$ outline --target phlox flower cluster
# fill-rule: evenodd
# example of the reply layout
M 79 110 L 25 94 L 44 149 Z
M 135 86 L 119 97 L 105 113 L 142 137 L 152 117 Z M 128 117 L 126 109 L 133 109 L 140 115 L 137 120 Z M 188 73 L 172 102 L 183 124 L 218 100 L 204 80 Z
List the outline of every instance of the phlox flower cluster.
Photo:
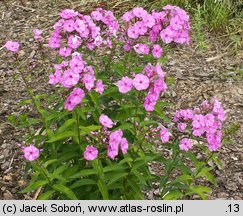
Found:
M 119 89 L 119 92 L 123 93 L 127 93 L 132 90 L 133 86 L 137 91 L 141 91 L 149 89 L 147 96 L 145 97 L 144 106 L 147 112 L 153 111 L 157 101 L 158 100 L 161 93 L 162 92 L 166 92 L 167 86 L 164 79 L 165 77 L 164 73 L 162 69 L 158 64 L 154 66 L 149 63 L 150 64 L 146 65 L 142 73 L 134 75 L 134 78 L 132 79 L 126 76 L 117 82 L 117 85 Z
M 137 7 L 132 10 L 127 12 L 122 16 L 122 20 L 126 23 L 126 27 L 122 33 L 121 40 L 125 42 L 124 49 L 127 51 L 133 49 L 139 54 L 146 55 L 150 53 L 156 58 L 160 58 L 162 56 L 163 50 L 159 44 L 161 41 L 167 44 L 169 44 L 173 42 L 179 44 L 189 44 L 189 31 L 190 27 L 189 22 L 189 17 L 187 13 L 179 7 L 168 5 L 162 8 L 164 9 L 160 12 L 153 10 L 151 14 L 150 14 L 144 9 L 140 7 Z M 145 41 L 149 41 L 149 43 L 144 43 Z
M 174 118 L 174 122 L 177 122 L 178 130 L 185 133 L 187 126 L 191 126 L 192 134 L 196 137 L 201 137 L 206 138 L 208 145 L 209 151 L 215 151 L 221 146 L 222 132 L 221 130 L 223 121 L 225 120 L 225 111 L 215 96 L 209 103 L 206 99 L 198 108 L 191 109 L 181 110 L 176 111 Z M 183 150 L 189 150 L 192 146 L 187 139 L 179 147 Z
M 84 89 L 89 92 L 93 89 L 102 94 L 104 90 L 103 81 L 99 80 L 95 83 L 96 78 L 95 77 L 94 71 L 92 66 L 88 66 L 86 62 L 83 59 L 81 54 L 76 52 L 72 54 L 70 61 L 64 61 L 60 64 L 55 64 L 55 72 L 49 76 L 49 83 L 53 85 L 59 84 L 64 87 L 69 89 L 78 85 L 83 86 L 83 89 L 77 87 L 73 89 L 73 90 L 67 99 L 64 106 L 68 110 L 73 110 L 75 106 L 81 102 L 85 95 Z
M 50 47 L 54 49 L 59 48 L 62 54 L 62 49 L 69 50 L 66 52 L 73 52 L 70 50 L 77 50 L 81 45 L 85 45 L 89 50 L 93 50 L 96 47 L 101 47 L 103 46 L 112 48 L 112 37 L 116 37 L 117 32 L 119 28 L 119 25 L 114 16 L 113 12 L 105 10 L 101 8 L 97 8 L 96 10 L 91 13 L 91 15 L 84 15 L 70 9 L 65 9 L 60 13 L 61 19 L 56 22 L 54 26 L 54 30 L 51 35 L 49 42 Z
M 93 146 L 93 140 L 87 138 L 87 141 L 91 144 L 89 145 L 88 145 L 84 154 L 85 159 L 88 160 L 94 160 L 98 155 L 98 148 L 101 147 L 103 148 L 105 146 L 107 149 L 107 156 L 112 159 L 116 159 L 115 158 L 119 153 L 119 148 L 123 154 L 126 154 L 128 149 L 128 143 L 127 139 L 123 136 L 123 132 L 120 128 L 114 131 L 109 131 L 108 128 L 111 129 L 115 125 L 113 121 L 106 115 L 102 114 L 99 119 L 100 124 L 103 126 L 101 130 L 90 133 L 94 136 L 95 142 L 95 143 L 99 143 L 98 144 L 97 148 Z
M 95 73 L 92 66 L 87 65 L 86 61 L 84 61 L 82 54 L 77 50 L 81 45 L 85 45 L 89 50 L 93 50 L 96 47 L 101 47 L 103 46 L 112 48 L 112 44 L 111 37 L 116 37 L 119 26 L 112 12 L 99 8 L 92 12 L 90 16 L 81 14 L 73 10 L 67 9 L 63 10 L 60 14 L 61 18 L 54 26 L 54 30 L 51 35 L 49 42 L 50 47 L 54 49 L 59 48 L 59 55 L 67 59 L 60 64 L 55 64 L 55 72 L 49 76 L 49 83 L 53 85 L 59 84 L 68 89 L 75 87 L 67 99 L 64 106 L 66 110 L 73 110 L 75 106 L 81 102 L 85 95 L 85 90 L 89 92 L 94 90 L 101 94 L 103 93 L 105 87 L 101 79 L 96 81 Z M 37 30 L 34 31 L 35 38 L 39 39 L 41 32 Z

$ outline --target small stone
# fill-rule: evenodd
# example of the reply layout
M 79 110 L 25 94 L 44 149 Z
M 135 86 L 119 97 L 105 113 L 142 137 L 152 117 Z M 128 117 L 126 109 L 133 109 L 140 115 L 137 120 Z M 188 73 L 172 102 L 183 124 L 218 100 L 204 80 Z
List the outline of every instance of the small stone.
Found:
M 5 191 L 6 189 L 6 187 L 4 185 L 2 188 L 1 186 L 1 191 Z
M 1 145 L 1 148 L 4 149 L 7 147 L 7 144 L 5 143 Z
M 3 196 L 4 200 L 13 200 L 14 199 L 12 194 L 8 191 L 5 193 L 3 193 Z
M 19 180 L 18 183 L 19 186 L 22 187 L 26 185 L 26 182 L 22 179 L 23 180 Z
M 3 177 L 3 181 L 12 181 L 12 176 L 10 175 L 5 176 Z
M 242 95 L 243 95 L 243 89 L 238 89 L 238 93 Z
M 6 170 L 9 166 L 10 163 L 7 161 L 1 165 L 1 169 L 4 170 Z

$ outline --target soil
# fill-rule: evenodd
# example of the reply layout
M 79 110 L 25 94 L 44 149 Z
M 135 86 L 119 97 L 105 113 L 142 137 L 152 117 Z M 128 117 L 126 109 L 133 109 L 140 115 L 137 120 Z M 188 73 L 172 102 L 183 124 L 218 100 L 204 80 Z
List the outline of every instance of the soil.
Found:
M 216 95 L 223 105 L 227 113 L 227 118 L 225 126 L 225 130 L 233 125 L 240 125 L 239 129 L 235 134 L 231 135 L 231 142 L 226 142 L 219 151 L 219 156 L 223 163 L 223 169 L 219 169 L 215 171 L 216 178 L 218 185 L 209 196 L 209 199 L 243 199 L 243 84 L 243 51 L 239 50 L 233 55 L 227 47 L 225 40 L 221 37 L 209 33 L 206 38 L 206 42 L 209 47 L 205 50 L 199 50 L 195 41 L 188 47 L 177 48 L 169 53 L 168 57 L 169 61 L 164 67 L 168 77 L 175 77 L 175 84 L 169 87 L 168 97 L 175 105 L 173 109 L 192 107 L 198 104 L 204 99 L 209 99 Z M 28 47 L 36 46 L 35 42 L 30 36 L 30 31 L 35 28 L 38 28 L 46 31 L 45 36 L 50 31 L 53 24 L 58 17 L 58 13 L 61 9 L 68 8 L 78 8 L 84 12 L 87 7 L 83 6 L 82 1 L 55 1 L 51 0 L 39 1 L 23 1 L 9 0 L 11 1 L 0 2 L 0 199 L 33 199 L 35 194 L 25 195 L 18 192 L 27 184 L 28 179 L 25 173 L 25 164 L 22 159 L 22 155 L 16 143 L 22 142 L 27 131 L 18 129 L 7 122 L 7 115 L 22 113 L 27 111 L 36 114 L 31 106 L 18 106 L 20 101 L 29 97 L 24 90 L 24 85 L 22 79 L 14 75 L 13 67 L 8 64 L 10 57 L 2 47 L 8 39 L 20 41 L 25 51 L 21 55 L 32 58 L 34 63 L 40 58 L 33 52 L 29 52 Z M 50 88 L 47 84 L 47 71 L 39 71 L 36 75 L 29 71 L 33 76 L 29 82 L 38 93 L 43 92 L 50 93 Z M 157 192 L 154 189 L 155 197 Z

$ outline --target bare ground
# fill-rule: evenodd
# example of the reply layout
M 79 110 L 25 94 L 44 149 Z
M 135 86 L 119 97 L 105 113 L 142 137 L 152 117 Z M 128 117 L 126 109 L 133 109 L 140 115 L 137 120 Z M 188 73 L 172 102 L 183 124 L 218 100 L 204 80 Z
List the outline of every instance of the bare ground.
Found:
M 207 38 L 208 49 L 204 51 L 197 50 L 195 42 L 189 47 L 178 48 L 169 54 L 169 62 L 165 66 L 165 70 L 168 76 L 174 76 L 177 82 L 169 88 L 169 99 L 175 102 L 174 110 L 180 107 L 191 107 L 199 103 L 204 99 L 209 99 L 216 94 L 227 112 L 226 128 L 233 124 L 239 124 L 240 128 L 237 133 L 232 136 L 232 142 L 224 145 L 220 150 L 220 156 L 224 165 L 223 169 L 214 171 L 218 182 L 218 187 L 213 189 L 213 192 L 208 199 L 243 199 L 243 84 L 243 76 L 238 71 L 243 69 L 243 52 L 239 50 L 236 55 L 231 55 L 228 49 L 225 49 L 226 45 L 222 39 L 209 34 Z M 25 186 L 27 177 L 24 170 L 25 165 L 16 143 L 22 141 L 25 132 L 15 128 L 6 122 L 7 116 L 16 113 L 21 113 L 28 110 L 35 114 L 31 107 L 25 106 L 18 106 L 19 101 L 28 97 L 24 90 L 23 83 L 21 79 L 14 76 L 13 69 L 8 63 L 10 56 L 6 55 L 5 50 L 0 48 L 0 159 L 0 199 L 32 199 L 34 195 L 29 196 L 20 194 L 19 191 Z M 0 2 L 0 47 L 9 39 L 20 41 L 23 47 L 30 47 L 34 46 L 34 42 L 30 37 L 30 31 L 35 28 L 39 28 L 48 32 L 61 9 L 69 7 L 74 7 L 76 3 L 69 3 L 69 1 L 58 1 L 58 4 L 53 4 L 51 0 L 27 2 L 27 5 L 22 5 L 20 1 L 7 1 L 7 6 Z M 45 84 L 47 80 L 47 71 L 41 71 L 36 74 L 32 74 L 34 78 L 30 82 L 37 92 L 50 92 L 49 87 Z M 24 54 L 27 58 L 30 54 L 26 48 Z M 79 10 L 85 10 L 85 7 L 79 6 Z M 217 58 L 213 60 L 209 58 L 217 56 Z M 33 52 L 33 59 L 37 58 Z

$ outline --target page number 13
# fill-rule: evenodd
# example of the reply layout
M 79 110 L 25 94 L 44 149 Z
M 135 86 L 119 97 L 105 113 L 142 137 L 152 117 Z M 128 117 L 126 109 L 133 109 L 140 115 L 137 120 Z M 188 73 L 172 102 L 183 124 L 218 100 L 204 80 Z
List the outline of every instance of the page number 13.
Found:
M 228 210 L 230 210 L 225 212 L 239 212 L 240 208 L 239 210 L 239 204 L 229 204 L 228 206 Z

